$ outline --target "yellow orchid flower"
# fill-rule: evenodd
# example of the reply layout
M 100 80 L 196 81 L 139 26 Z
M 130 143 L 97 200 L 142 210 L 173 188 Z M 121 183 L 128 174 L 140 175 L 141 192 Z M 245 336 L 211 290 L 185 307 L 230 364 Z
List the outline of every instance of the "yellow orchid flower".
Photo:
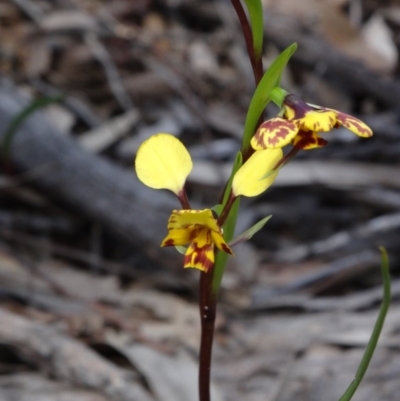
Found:
M 293 94 L 290 94 L 285 97 L 283 104 L 283 116 L 273 118 L 262 123 L 251 141 L 251 145 L 255 150 L 259 150 L 268 148 L 273 149 L 280 148 L 291 143 L 298 149 L 311 149 L 325 146 L 328 142 L 317 134 L 323 132 L 328 132 L 335 128 L 342 126 L 348 129 L 358 136 L 367 138 L 372 136 L 372 130 L 364 123 L 360 120 L 352 116 L 333 109 L 325 108 L 308 104 Z
M 217 220 L 210 209 L 198 210 L 191 210 L 184 189 L 185 182 L 193 166 L 190 155 L 182 143 L 172 135 L 164 133 L 159 133 L 146 140 L 138 149 L 135 165 L 138 178 L 147 186 L 157 189 L 168 189 L 175 193 L 183 206 L 184 210 L 173 210 L 168 222 L 168 234 L 160 246 L 178 246 L 190 244 L 186 251 L 184 262 L 184 267 L 192 267 L 207 272 L 214 264 L 215 247 L 224 252 L 233 255 L 232 251 L 225 241 L 221 227 L 222 223 Z M 267 149 L 254 153 L 239 169 L 233 178 L 231 199 L 228 208 L 224 211 L 229 214 L 229 208 L 236 197 L 241 196 L 255 196 L 260 194 L 268 188 L 275 180 L 277 173 L 274 168 L 283 156 L 282 149 Z
M 169 232 L 166 238 L 162 242 L 161 246 L 176 246 L 190 244 L 186 252 L 184 259 L 184 268 L 192 267 L 206 272 L 214 265 L 214 245 L 220 250 L 233 255 L 232 251 L 223 238 L 222 230 L 219 226 L 210 209 L 202 210 L 174 210 L 171 215 L 168 222 L 168 228 Z

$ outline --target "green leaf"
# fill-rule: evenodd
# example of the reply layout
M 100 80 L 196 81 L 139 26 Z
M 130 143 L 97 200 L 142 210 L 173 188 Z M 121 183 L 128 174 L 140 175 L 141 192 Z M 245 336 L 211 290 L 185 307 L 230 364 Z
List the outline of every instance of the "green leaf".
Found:
M 285 98 L 288 94 L 288 92 L 280 87 L 276 87 L 272 89 L 269 96 L 270 96 L 270 100 L 276 104 L 277 106 L 281 108 Z M 283 114 L 282 110 L 279 114 Z
M 225 206 L 226 202 L 228 201 L 231 190 L 233 178 L 236 173 L 242 165 L 243 163 L 243 157 L 241 152 L 238 152 L 235 159 L 229 179 L 225 188 L 223 197 L 222 206 Z
M 214 262 L 213 273 L 212 290 L 215 294 L 218 292 L 228 257 L 227 253 L 219 251 L 216 251 L 215 264 Z M 230 211 L 228 218 L 223 226 L 224 236 L 225 241 L 229 242 L 233 237 L 238 213 L 239 209 L 239 198 L 237 198 L 234 203 Z M 235 174 L 243 164 L 243 160 L 242 153 L 238 152 L 236 156 L 235 161 L 233 165 L 231 174 L 224 191 L 222 205 L 224 206 L 228 200 L 230 195 L 233 178 Z
M 267 222 L 272 216 L 273 215 L 270 215 L 261 220 L 250 228 L 243 232 L 243 233 L 236 237 L 227 244 L 231 247 L 232 247 L 239 244 L 252 238 L 255 233 L 262 229 Z
M 275 87 L 279 86 L 281 77 L 287 63 L 297 47 L 296 42 L 283 51 L 274 61 L 265 73 L 255 91 L 250 104 L 246 118 L 242 146 L 242 153 L 246 154 L 249 148 L 251 139 L 255 132 L 258 121 L 263 111 L 270 100 L 270 93 Z
M 218 204 L 214 206 L 210 209 L 213 211 L 218 215 L 216 216 L 220 216 L 220 215 L 223 209 L 223 205 L 222 204 Z
M 263 36 L 264 32 L 263 25 L 263 10 L 261 0 L 244 0 L 249 14 L 252 32 L 254 52 L 257 58 L 261 57 L 263 44 Z
M 391 298 L 391 288 L 389 266 L 388 256 L 384 247 L 380 247 L 381 255 L 381 268 L 384 287 L 383 299 L 377 320 L 358 369 L 355 375 L 355 378 L 348 388 L 339 400 L 340 401 L 350 401 L 362 380 L 366 372 L 376 347 L 389 307 Z
M 185 255 L 187 250 L 187 248 L 183 246 L 175 246 L 176 250 L 181 254 Z
M 216 254 L 213 272 L 212 291 L 216 294 L 219 290 L 226 265 L 229 255 L 226 253 L 221 251 L 217 251 Z M 237 217 L 239 209 L 240 201 L 239 196 L 235 201 L 232 207 L 229 215 L 223 227 L 225 240 L 228 242 L 233 238 Z

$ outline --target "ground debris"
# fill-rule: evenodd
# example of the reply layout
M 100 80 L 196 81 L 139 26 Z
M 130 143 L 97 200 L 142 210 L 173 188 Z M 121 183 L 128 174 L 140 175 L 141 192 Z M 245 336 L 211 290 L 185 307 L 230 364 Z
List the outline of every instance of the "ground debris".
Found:
M 184 141 L 193 156 L 195 167 L 186 187 L 197 208 L 217 203 L 239 146 L 254 81 L 236 16 L 230 2 L 183 0 L 163 2 L 156 0 L 57 1 L 5 0 L 0 1 L 0 136 L 4 134 L 16 115 L 33 99 L 56 96 L 59 100 L 33 114 L 14 135 L 7 159 L 0 167 L 0 399 L 6 401 L 162 401 L 197 400 L 196 373 L 199 338 L 197 272 L 181 270 L 181 254 L 159 248 L 170 211 L 179 205 L 170 195 L 146 189 L 135 177 L 132 166 L 139 144 L 157 132 L 169 132 Z M 400 181 L 398 156 L 400 152 L 398 106 L 400 100 L 399 61 L 400 8 L 397 1 L 277 1 L 265 0 L 265 42 L 263 57 L 266 67 L 283 48 L 295 41 L 300 45 L 282 78 L 283 87 L 310 102 L 350 113 L 366 121 L 374 129 L 374 137 L 364 142 L 342 128 L 326 135 L 330 146 L 301 154 L 281 171 L 275 185 L 261 198 L 242 200 L 238 229 L 239 234 L 269 214 L 273 216 L 266 226 L 230 260 L 224 280 L 218 316 L 212 375 L 215 401 L 337 400 L 352 379 L 373 326 L 382 294 L 378 245 L 388 248 L 393 278 L 393 302 L 380 344 L 365 380 L 354 400 L 398 400 L 399 306 Z M 265 117 L 275 116 L 277 110 L 268 106 Z

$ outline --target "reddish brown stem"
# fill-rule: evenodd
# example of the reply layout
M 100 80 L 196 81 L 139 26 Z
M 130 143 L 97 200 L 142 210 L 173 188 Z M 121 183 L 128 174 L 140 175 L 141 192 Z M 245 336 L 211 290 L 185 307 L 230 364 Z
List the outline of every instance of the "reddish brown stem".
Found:
M 211 364 L 212 350 L 214 331 L 216 312 L 216 295 L 212 290 L 212 285 L 213 271 L 211 270 L 207 272 L 201 272 L 199 291 L 200 300 L 199 301 L 201 325 L 201 338 L 199 362 L 199 401 L 210 401 L 210 382 Z
M 236 198 L 231 189 L 228 200 L 225 205 L 225 206 L 220 215 L 218 219 L 218 224 L 221 228 L 222 227 L 226 220 L 228 216 L 232 206 Z
M 248 20 L 240 0 L 230 0 L 237 14 L 239 21 L 241 25 L 244 36 L 249 57 L 252 67 L 256 85 L 257 86 L 261 80 L 263 76 L 263 70 L 262 55 L 256 55 L 254 51 L 254 47 L 252 34 L 251 27 Z M 243 164 L 255 151 L 250 147 L 246 149 L 242 148 L 243 158 Z M 259 126 L 264 120 L 264 113 L 262 113 L 257 124 L 256 131 Z
M 249 57 L 251 63 L 256 84 L 257 86 L 260 81 L 263 75 L 263 70 L 262 59 L 261 55 L 256 55 L 254 51 L 253 39 L 252 34 L 251 27 L 249 23 L 246 15 L 241 3 L 240 0 L 230 0 L 237 14 L 239 21 L 241 25 L 244 36 Z
M 280 169 L 281 168 L 285 165 L 298 153 L 300 149 L 294 147 L 281 159 L 280 159 L 273 169 L 274 170 Z
M 180 202 L 183 209 L 190 210 L 191 208 L 189 201 L 187 197 L 187 194 L 184 188 L 178 193 L 178 195 L 177 196 Z

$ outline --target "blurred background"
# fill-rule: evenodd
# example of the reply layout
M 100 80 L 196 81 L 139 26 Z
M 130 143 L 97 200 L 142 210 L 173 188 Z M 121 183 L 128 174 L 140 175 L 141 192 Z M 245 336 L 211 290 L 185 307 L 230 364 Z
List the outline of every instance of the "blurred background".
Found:
M 0 137 L 1 141 L 0 200 L 0 401 L 197 401 L 197 358 L 199 339 L 197 300 L 198 271 L 182 269 L 182 256 L 173 250 L 159 248 L 171 210 L 180 206 L 171 194 L 148 189 L 137 180 L 132 165 L 140 143 L 158 131 L 177 135 L 190 150 L 195 166 L 186 186 L 195 209 L 216 205 L 240 143 L 247 109 L 255 86 L 239 21 L 229 0 L 0 0 Z M 380 344 L 355 401 L 378 399 L 398 401 L 400 365 L 399 251 L 400 247 L 400 81 L 399 77 L 400 9 L 399 1 L 349 0 L 264 0 L 265 30 L 263 59 L 265 69 L 286 46 L 296 41 L 299 46 L 283 76 L 282 87 L 309 102 L 347 112 L 365 121 L 375 131 L 372 139 L 362 139 L 341 128 L 325 135 L 330 144 L 324 148 L 302 152 L 281 171 L 275 185 L 260 197 L 241 201 L 238 234 L 268 215 L 274 216 L 251 241 L 235 248 L 236 257 L 230 259 L 221 291 L 212 369 L 214 401 L 245 401 L 337 400 L 353 378 L 377 316 L 382 293 L 378 245 L 388 247 L 393 281 L 393 301 Z M 279 111 L 271 104 L 265 114 L 270 118 Z

